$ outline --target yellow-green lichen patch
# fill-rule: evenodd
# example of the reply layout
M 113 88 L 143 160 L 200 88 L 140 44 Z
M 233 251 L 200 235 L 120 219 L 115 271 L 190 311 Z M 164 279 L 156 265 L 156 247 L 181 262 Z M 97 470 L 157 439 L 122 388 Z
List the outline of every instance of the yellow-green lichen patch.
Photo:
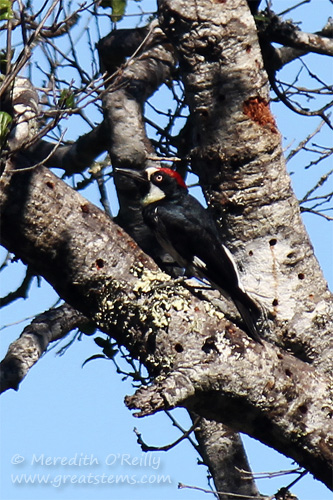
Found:
M 218 310 L 211 302 L 205 302 L 205 304 L 204 306 L 208 316 L 217 318 L 219 320 L 224 318 L 225 316 L 222 311 Z
M 139 262 L 135 262 L 135 263 L 130 269 L 130 273 L 134 275 L 136 277 L 140 278 L 145 268 L 144 264 L 138 261 Z
M 164 273 L 160 271 L 153 271 L 144 269 L 134 286 L 133 291 L 138 294 L 139 301 L 145 303 L 149 301 L 149 308 L 152 315 L 155 326 L 162 328 L 168 325 L 170 316 L 168 312 L 172 308 L 178 311 L 187 311 L 189 307 L 188 304 L 189 293 L 181 287 L 182 286 Z

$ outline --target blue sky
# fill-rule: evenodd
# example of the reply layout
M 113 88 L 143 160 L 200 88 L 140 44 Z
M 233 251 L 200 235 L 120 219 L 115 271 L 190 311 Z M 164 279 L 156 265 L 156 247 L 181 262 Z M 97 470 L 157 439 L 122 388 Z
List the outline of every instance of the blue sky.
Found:
M 51 350 L 32 369 L 17 391 L 7 391 L 0 400 L 1 448 L 0 492 L 2 500 L 83 500 L 87 498 L 120 500 L 127 499 L 195 500 L 209 497 L 204 493 L 187 489 L 176 489 L 179 483 L 207 488 L 206 467 L 197 465 L 198 455 L 187 441 L 166 453 L 142 454 L 132 428 L 137 427 L 146 442 L 155 446 L 167 444 L 179 437 L 180 433 L 165 414 L 160 414 L 142 419 L 135 419 L 123 403 L 124 395 L 134 393 L 129 381 L 122 381 L 111 361 L 98 360 L 82 365 L 87 358 L 100 352 L 92 337 L 83 336 L 62 356 L 57 356 L 58 346 Z M 9 306 L 1 314 L 1 325 L 15 324 L 1 331 L 1 358 L 4 355 L 10 342 L 17 338 L 29 320 L 21 321 L 47 309 L 58 300 L 50 286 L 43 282 L 41 288 L 34 282 L 29 301 L 20 300 Z M 315 251 L 327 279 L 332 287 L 332 231 L 330 223 L 320 217 L 306 214 L 304 220 L 314 245 Z M 305 119 L 296 116 L 286 108 L 273 104 L 272 109 L 277 119 L 285 144 L 295 145 L 317 126 L 318 118 Z M 245 439 L 252 468 L 256 472 L 294 468 L 292 461 L 246 437 Z M 304 171 L 305 157 L 300 153 L 289 167 L 293 172 L 292 181 L 297 196 L 301 197 L 328 168 L 326 164 Z M 302 30 L 318 31 L 331 13 L 329 0 L 317 0 L 315 11 L 312 4 L 300 7 L 295 18 L 303 20 Z M 330 500 L 330 494 L 323 485 L 307 476 L 291 490 L 303 500 Z M 11 265 L 2 275 L 1 296 L 13 289 L 23 276 L 23 268 L 19 262 Z M 263 480 L 258 483 L 261 492 L 270 495 L 293 478 Z M 307 60 L 315 65 L 329 80 L 330 66 L 319 56 L 308 56 Z M 185 411 L 177 410 L 172 413 L 186 429 L 191 425 Z M 98 204 L 98 190 L 92 187 L 86 195 Z M 30 475 L 33 484 L 15 483 L 23 474 Z M 293 2 L 279 0 L 277 11 L 281 11 Z M 161 106 L 166 96 L 156 94 L 153 101 Z M 318 138 L 318 142 L 330 144 L 326 131 Z M 155 2 L 147 1 L 145 11 L 153 10 Z M 48 457 L 58 457 L 57 465 L 49 464 Z M 124 482 L 116 484 L 114 475 L 122 475 Z M 138 9 L 137 4 L 131 1 L 131 8 Z M 108 477 L 110 484 L 101 484 Z M 38 485 L 38 479 L 46 482 Z M 1 249 L 1 258 L 6 253 Z M 69 340 L 65 338 L 61 347 Z

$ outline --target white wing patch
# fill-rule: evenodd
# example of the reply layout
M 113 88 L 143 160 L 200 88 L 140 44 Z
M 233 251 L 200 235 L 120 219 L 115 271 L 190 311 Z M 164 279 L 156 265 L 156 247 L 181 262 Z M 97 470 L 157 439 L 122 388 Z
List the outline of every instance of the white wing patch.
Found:
M 206 269 L 206 265 L 199 257 L 195 256 L 193 258 L 192 265 L 200 269 Z
M 241 281 L 237 265 L 231 253 L 228 248 L 223 245 L 222 246 L 227 255 L 229 259 L 232 264 L 236 274 L 238 283 L 238 287 L 244 292 L 246 293 Z

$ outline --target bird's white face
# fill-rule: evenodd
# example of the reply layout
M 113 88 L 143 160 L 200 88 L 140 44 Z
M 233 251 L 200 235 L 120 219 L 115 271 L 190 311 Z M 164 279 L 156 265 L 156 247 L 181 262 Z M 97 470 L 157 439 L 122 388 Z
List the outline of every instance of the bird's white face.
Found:
M 146 170 L 148 180 L 150 181 L 152 174 L 153 174 L 159 170 L 158 168 L 154 167 L 148 167 Z
M 166 195 L 165 195 L 164 191 L 155 184 L 151 182 L 150 183 L 150 188 L 148 194 L 144 197 L 143 201 L 143 205 L 145 206 L 152 203 L 159 201 L 164 198 L 165 198 Z M 150 180 L 152 175 L 155 173 L 159 171 L 159 169 L 155 167 L 148 167 L 146 170 L 147 175 L 149 182 Z

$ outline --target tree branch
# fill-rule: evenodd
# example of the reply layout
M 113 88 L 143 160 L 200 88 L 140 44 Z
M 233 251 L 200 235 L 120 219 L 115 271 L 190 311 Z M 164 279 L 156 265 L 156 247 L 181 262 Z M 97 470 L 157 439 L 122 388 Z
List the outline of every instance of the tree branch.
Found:
M 195 435 L 199 444 L 199 450 L 204 462 L 209 468 L 214 479 L 215 486 L 218 491 L 235 492 L 247 498 L 256 497 L 260 497 L 259 492 L 250 471 L 250 468 L 240 435 L 236 433 L 228 427 L 218 422 L 201 418 L 194 429 Z M 219 500 L 230 500 L 228 495 L 219 494 Z M 244 478 L 243 470 L 249 471 L 248 477 Z M 192 419 L 195 419 L 196 414 L 190 413 Z
M 63 169 L 68 176 L 81 172 L 90 167 L 96 157 L 106 151 L 109 144 L 106 129 L 104 121 L 94 129 L 78 138 L 74 143 L 65 146 L 61 146 L 50 156 L 44 164 L 49 167 L 58 168 Z M 40 140 L 28 150 L 28 154 L 35 163 L 43 161 L 50 153 L 54 148 L 54 144 L 44 140 Z
M 149 156 L 155 152 L 147 136 L 143 116 L 144 103 L 158 88 L 161 84 L 170 79 L 176 61 L 174 52 L 155 19 L 148 27 L 132 30 L 117 30 L 101 40 L 98 45 L 102 68 L 106 68 L 109 74 L 116 74 L 115 84 L 118 90 L 105 93 L 103 100 L 104 113 L 107 130 L 108 151 L 114 168 L 123 166 L 141 170 L 150 164 Z M 133 181 L 127 179 L 122 176 L 114 176 L 120 208 L 116 220 L 163 269 L 167 269 L 174 275 L 179 274 L 179 269 L 161 247 L 148 228 L 143 222 L 140 196 Z M 125 57 L 130 57 L 125 64 Z M 154 162 L 155 166 L 159 164 Z
M 268 29 L 268 38 L 272 41 L 307 53 L 312 52 L 323 55 L 333 56 L 333 40 L 319 34 L 302 32 L 290 22 L 284 22 L 279 19 L 274 17 L 271 21 L 271 24 Z
M 0 298 L 0 306 L 1 308 L 11 303 L 20 298 L 22 298 L 26 299 L 28 295 L 28 291 L 32 280 L 33 280 L 34 276 L 34 274 L 31 269 L 27 268 L 25 277 L 22 281 L 21 285 L 14 291 L 9 293 L 5 296 Z
M 297 460 L 320 479 L 327 482 L 327 465 L 323 465 L 327 457 L 329 431 L 327 416 L 327 389 L 325 377 L 305 363 L 267 344 L 263 347 L 251 341 L 239 331 L 230 325 L 214 307 L 195 298 L 178 284 L 156 286 L 157 282 L 164 283 L 169 280 L 142 252 L 130 238 L 102 212 L 88 202 L 44 167 L 20 173 L 4 172 L 1 182 L 1 212 L 3 244 L 47 279 L 65 300 L 80 311 L 102 330 L 110 334 L 134 356 L 144 362 L 151 375 L 168 374 L 164 380 L 128 400 L 129 405 L 142 407 L 141 415 L 180 404 L 207 418 L 223 422 L 244 431 Z M 282 409 L 276 415 L 273 409 L 276 404 Z M 15 219 L 16 231 L 11 231 Z M 243 367 L 239 371 L 240 358 Z
M 13 389 L 18 390 L 19 385 L 30 369 L 35 364 L 45 351 L 50 343 L 65 337 L 69 332 L 75 328 L 85 324 L 89 321 L 82 313 L 80 313 L 67 304 L 64 304 L 55 309 L 51 309 L 37 316 L 23 331 L 20 337 L 10 345 L 7 354 L 0 364 L 0 393 L 4 392 L 9 389 Z
M 210 363 L 203 365 L 198 358 L 197 345 L 199 338 L 190 345 L 192 339 L 187 339 L 188 364 L 183 360 L 178 369 L 175 365 L 172 372 L 164 380 L 147 387 L 142 387 L 132 396 L 126 397 L 126 403 L 130 409 L 140 408 L 136 416 L 145 416 L 161 410 L 182 406 L 207 418 L 232 425 L 233 429 L 245 432 L 260 439 L 264 443 L 293 458 L 327 485 L 332 488 L 332 470 L 330 458 L 331 451 L 329 442 L 331 435 L 330 411 L 328 401 L 331 401 L 330 381 L 313 368 L 289 355 L 278 351 L 270 345 L 265 346 L 264 352 L 239 346 L 227 349 L 224 341 L 220 343 L 217 337 L 216 342 L 217 355 L 211 355 Z M 239 355 L 241 351 L 243 375 L 235 376 L 239 365 Z M 255 364 L 256 368 L 252 382 L 250 378 L 251 369 Z M 275 414 L 277 394 L 279 411 Z M 254 361 L 257 354 L 262 363 Z M 270 430 L 267 434 L 267 425 Z

